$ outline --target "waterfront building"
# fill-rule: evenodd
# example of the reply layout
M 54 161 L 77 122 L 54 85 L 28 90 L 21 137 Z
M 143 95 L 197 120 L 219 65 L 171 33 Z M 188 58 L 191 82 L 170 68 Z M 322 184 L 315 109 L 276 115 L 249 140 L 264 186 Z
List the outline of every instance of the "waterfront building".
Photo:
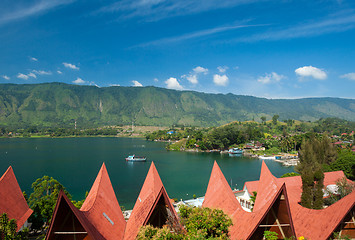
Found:
M 12 167 L 10 166 L 0 179 L 0 214 L 7 213 L 9 219 L 15 219 L 17 223 L 17 231 L 24 227 L 28 227 L 28 219 L 33 211 L 29 207 L 24 197 L 21 189 L 18 183 Z
M 62 191 L 60 192 L 56 206 L 53 215 L 50 227 L 47 233 L 46 239 L 72 239 L 75 235 L 75 239 L 81 240 L 92 239 L 101 239 L 112 240 L 123 239 L 126 223 L 119 205 L 109 177 L 105 164 L 103 164 L 89 193 L 80 210 L 76 208 Z
M 204 207 L 217 208 L 224 210 L 231 218 L 234 224 L 230 228 L 231 239 L 262 239 L 263 232 L 267 230 L 277 232 L 279 239 L 285 239 L 293 236 L 300 237 L 302 236 L 307 239 L 319 239 L 319 240 L 332 238 L 334 232 L 338 232 L 342 236 L 350 236 L 350 238 L 355 238 L 355 191 L 328 207 L 324 209 L 317 210 L 304 208 L 299 204 L 302 191 L 302 182 L 300 176 L 284 178 L 277 178 L 272 175 L 264 162 L 263 162 L 259 181 L 247 182 L 243 188 L 249 192 L 256 191 L 257 195 L 254 207 L 253 212 L 247 212 L 243 210 L 238 201 L 237 205 L 232 198 L 232 191 L 216 163 L 214 165 L 203 205 Z M 325 186 L 334 184 L 340 178 L 344 177 L 343 172 L 339 171 L 338 172 L 326 173 L 324 182 Z

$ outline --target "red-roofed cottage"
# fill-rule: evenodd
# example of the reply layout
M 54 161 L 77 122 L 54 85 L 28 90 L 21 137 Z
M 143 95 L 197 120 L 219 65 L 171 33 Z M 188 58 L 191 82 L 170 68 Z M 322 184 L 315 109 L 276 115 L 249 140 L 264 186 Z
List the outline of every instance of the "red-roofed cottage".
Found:
M 7 213 L 9 219 L 15 219 L 17 222 L 17 227 L 18 225 L 17 232 L 24 226 L 25 228 L 27 225 L 27 220 L 33 212 L 29 207 L 24 197 L 11 166 L 10 166 L 0 179 L 0 214 Z

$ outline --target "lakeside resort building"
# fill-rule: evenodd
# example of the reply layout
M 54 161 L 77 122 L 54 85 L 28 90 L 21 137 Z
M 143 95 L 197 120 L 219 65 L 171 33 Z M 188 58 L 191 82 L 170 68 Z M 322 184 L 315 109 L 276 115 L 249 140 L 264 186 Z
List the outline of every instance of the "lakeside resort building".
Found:
M 204 197 L 186 201 L 180 201 L 175 206 L 183 204 L 199 207 L 205 207 L 222 209 L 232 220 L 233 224 L 230 228 L 230 239 L 263 239 L 263 231 L 273 231 L 277 233 L 279 239 L 288 239 L 293 236 L 312 240 L 335 239 L 332 233 L 337 232 L 341 236 L 347 236 L 351 239 L 355 239 L 355 191 L 328 207 L 320 210 L 308 209 L 303 207 L 299 204 L 302 191 L 302 181 L 300 176 L 281 178 L 275 178 L 263 161 L 259 181 L 251 181 L 245 183 L 242 191 L 233 191 L 226 180 L 217 163 L 215 161 L 211 174 L 206 193 Z M 59 195 L 49 228 L 46 235 L 46 240 L 58 239 L 69 240 L 131 240 L 135 239 L 141 227 L 149 224 L 156 227 L 162 227 L 168 221 L 179 226 L 178 215 L 171 200 L 168 196 L 154 163 L 152 163 L 133 209 L 128 219 L 124 217 L 112 186 L 105 164 L 103 164 L 81 209 L 77 209 L 62 191 Z M 17 229 L 19 230 L 32 212 L 23 197 L 11 167 L 10 167 L 0 179 L 0 213 L 7 212 L 11 218 L 15 218 L 21 226 Z M 344 177 L 344 173 L 340 171 L 325 173 L 324 185 L 330 189 L 340 179 Z M 250 197 L 254 191 L 258 192 L 254 205 L 251 204 Z

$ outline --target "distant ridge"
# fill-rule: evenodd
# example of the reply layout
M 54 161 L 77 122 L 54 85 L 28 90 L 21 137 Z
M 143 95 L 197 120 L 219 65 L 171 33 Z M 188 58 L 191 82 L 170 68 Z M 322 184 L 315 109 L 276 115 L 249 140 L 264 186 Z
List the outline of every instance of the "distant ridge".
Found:
M 81 86 L 62 83 L 44 83 L 40 84 L 0 84 L 0 126 L 29 126 L 33 125 L 50 127 L 59 126 L 68 127 L 73 125 L 75 119 L 79 127 L 83 127 L 126 124 L 147 125 L 169 126 L 173 124 L 199 126 L 216 126 L 238 120 L 242 121 L 254 119 L 259 122 L 261 116 L 266 116 L 268 120 L 275 114 L 280 115 L 279 120 L 288 119 L 311 121 L 318 120 L 319 118 L 336 117 L 348 120 L 355 121 L 355 99 L 332 98 L 270 99 L 230 94 L 212 94 L 190 91 L 179 91 L 155 87 L 123 87 L 117 86 L 100 88 L 93 86 Z

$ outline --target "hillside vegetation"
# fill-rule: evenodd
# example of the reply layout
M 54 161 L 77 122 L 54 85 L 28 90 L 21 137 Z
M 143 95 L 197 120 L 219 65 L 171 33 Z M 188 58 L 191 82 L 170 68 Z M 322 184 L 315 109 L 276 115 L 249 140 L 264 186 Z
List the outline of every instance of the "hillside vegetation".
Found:
M 293 119 L 305 121 L 313 121 L 320 118 L 335 117 L 355 121 L 355 99 L 327 98 L 313 98 L 288 100 L 284 99 L 269 99 L 229 94 L 210 94 L 188 91 L 178 91 L 154 87 L 110 87 L 100 88 L 93 86 L 80 86 L 61 83 L 44 83 L 42 84 L 27 84 L 23 85 L 7 84 L 0 84 L 0 126 L 36 126 L 59 127 L 73 126 L 76 119 L 78 127 L 121 125 L 131 124 L 133 120 L 135 125 L 145 125 L 168 126 L 174 125 L 197 126 L 217 126 L 238 120 L 238 121 L 253 120 L 260 121 L 260 117 L 265 117 L 269 120 L 277 113 L 281 119 Z

